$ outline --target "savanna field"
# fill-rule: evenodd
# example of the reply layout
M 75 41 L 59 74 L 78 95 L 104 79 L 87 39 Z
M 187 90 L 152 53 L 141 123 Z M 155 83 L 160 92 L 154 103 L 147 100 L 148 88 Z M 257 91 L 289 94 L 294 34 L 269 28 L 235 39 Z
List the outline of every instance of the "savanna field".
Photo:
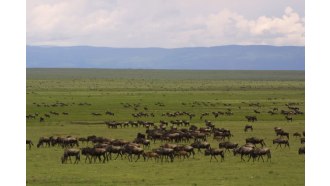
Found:
M 305 86 L 304 71 L 181 71 L 159 70 L 118 70 L 84 69 L 27 69 L 26 96 L 26 115 L 36 116 L 26 120 L 26 137 L 35 144 L 30 149 L 26 146 L 26 185 L 184 185 L 289 185 L 305 185 L 305 154 L 298 155 L 298 149 L 302 146 L 300 138 L 292 135 L 297 132 L 302 134 L 305 129 Z M 49 147 L 43 146 L 37 148 L 39 137 L 62 136 L 85 137 L 93 135 L 113 139 L 120 139 L 132 141 L 137 137 L 137 133 L 146 134 L 146 128 L 142 126 L 137 127 L 109 128 L 105 125 L 105 121 L 127 122 L 139 120 L 154 122 L 156 126 L 160 126 L 160 119 L 168 122 L 167 131 L 171 128 L 170 120 L 186 120 L 199 128 L 206 127 L 204 120 L 209 120 L 218 128 L 225 128 L 230 130 L 233 135 L 229 141 L 237 143 L 241 146 L 245 144 L 245 139 L 251 137 L 262 138 L 271 152 L 271 161 L 264 160 L 248 161 L 248 157 L 244 157 L 245 161 L 241 161 L 240 155 L 234 156 L 232 151 L 225 152 L 224 161 L 210 160 L 210 156 L 204 156 L 204 149 L 199 152 L 195 149 L 196 154 L 186 159 L 175 157 L 173 162 L 167 161 L 156 161 L 152 159 L 146 161 L 142 158 L 135 162 L 136 156 L 131 163 L 125 155 L 121 158 L 109 160 L 104 163 L 98 161 L 89 163 L 82 154 L 79 164 L 69 162 L 61 164 L 61 157 L 65 150 L 59 146 Z M 279 127 L 289 133 L 289 147 L 276 148 L 277 144 L 273 144 L 273 140 L 277 138 L 274 127 Z M 296 107 L 304 114 L 289 114 L 293 122 L 287 120 L 280 110 L 293 111 L 287 107 Z M 148 152 L 166 143 L 176 143 L 157 140 L 155 144 L 152 140 L 150 147 L 144 147 L 144 152 Z M 182 115 L 171 117 L 162 114 L 173 113 L 178 111 L 196 114 L 191 120 L 187 115 Z M 211 135 L 206 138 L 212 148 L 218 148 L 219 142 Z M 232 115 L 221 115 L 215 118 L 212 112 L 225 112 L 231 111 Z M 93 146 L 92 142 L 79 142 L 79 148 Z M 257 122 L 248 122 L 245 116 L 257 116 Z M 150 115 L 136 118 L 131 115 L 141 112 L 146 113 Z M 252 125 L 254 130 L 245 132 L 244 128 L 247 124 Z M 189 145 L 195 141 L 192 139 L 188 142 L 177 143 Z M 115 115 L 107 115 L 105 111 L 111 111 Z M 201 119 L 201 113 L 210 113 Z M 190 126 L 177 126 L 178 130 Z M 268 112 L 274 110 L 274 115 Z M 40 122 L 40 116 L 45 120 Z

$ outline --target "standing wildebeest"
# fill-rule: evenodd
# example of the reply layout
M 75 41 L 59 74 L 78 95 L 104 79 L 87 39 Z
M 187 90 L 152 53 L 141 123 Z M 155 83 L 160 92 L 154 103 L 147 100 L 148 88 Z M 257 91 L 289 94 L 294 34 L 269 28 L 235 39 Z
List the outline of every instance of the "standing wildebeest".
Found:
M 224 153 L 223 149 L 218 149 L 208 148 L 210 149 L 205 149 L 205 156 L 209 156 L 209 155 L 211 156 L 210 163 L 213 157 L 216 159 L 217 162 L 219 160 L 215 157 L 217 156 L 221 156 L 221 161 L 225 160 L 224 159 Z
M 270 160 L 271 160 L 271 153 L 269 148 L 258 148 L 254 149 L 251 153 L 251 156 L 253 159 L 254 162 L 255 160 L 258 156 L 258 162 L 261 157 L 264 163 L 263 155 L 264 156 L 265 155 L 267 155 L 267 161 Z
M 251 143 L 255 145 L 256 144 L 261 144 L 262 147 L 266 145 L 263 139 L 261 139 L 254 137 L 250 137 L 252 138 L 247 138 L 246 141 L 246 143 Z
M 298 149 L 298 154 L 300 155 L 301 154 L 305 154 L 305 146 L 301 147 Z
M 252 122 L 257 121 L 257 117 L 255 116 L 245 116 L 245 118 L 249 121 L 247 122 Z
M 29 145 L 29 149 L 31 149 L 31 146 L 35 146 L 34 145 L 31 140 L 26 140 L 26 145 Z
M 273 140 L 273 144 L 277 144 L 276 143 L 278 144 L 276 148 L 277 149 L 279 145 L 282 149 L 281 145 L 284 144 L 286 148 L 287 145 L 290 149 L 289 142 L 287 139 L 278 138 Z
M 65 149 L 63 156 L 61 158 L 62 164 L 68 161 L 67 160 L 69 157 L 71 163 L 71 156 L 75 156 L 75 158 L 76 158 L 74 163 L 76 164 L 77 163 L 80 161 L 80 150 L 78 149 Z
M 253 130 L 253 126 L 251 125 L 245 125 L 244 131 L 245 131 L 246 133 L 249 128 L 252 132 Z

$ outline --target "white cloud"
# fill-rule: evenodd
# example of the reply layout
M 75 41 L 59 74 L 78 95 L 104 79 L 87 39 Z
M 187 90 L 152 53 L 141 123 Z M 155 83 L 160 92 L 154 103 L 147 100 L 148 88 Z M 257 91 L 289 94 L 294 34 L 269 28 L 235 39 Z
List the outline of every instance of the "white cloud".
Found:
M 281 45 L 304 45 L 304 18 L 289 6 L 277 8 L 279 13 L 275 16 L 264 15 L 256 16 L 244 15 L 238 11 L 242 8 L 228 1 L 216 1 L 212 0 L 206 1 L 193 0 L 185 1 L 138 0 L 134 1 L 117 0 L 111 1 L 104 0 L 92 1 L 85 0 L 57 1 L 43 1 L 29 0 L 27 4 L 27 44 L 36 45 L 86 45 L 120 47 L 164 47 L 209 46 L 231 44 L 258 44 Z

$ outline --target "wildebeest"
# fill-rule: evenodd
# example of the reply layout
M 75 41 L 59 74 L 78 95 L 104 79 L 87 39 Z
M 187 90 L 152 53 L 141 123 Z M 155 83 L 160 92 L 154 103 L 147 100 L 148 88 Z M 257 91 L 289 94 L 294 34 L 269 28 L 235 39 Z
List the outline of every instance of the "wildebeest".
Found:
M 155 152 L 151 152 L 153 151 L 149 152 L 144 152 L 142 156 L 143 156 L 144 160 L 145 161 L 147 161 L 151 158 L 155 158 L 153 159 L 157 162 L 158 161 L 160 157 L 159 154 L 158 154 Z
M 205 141 L 201 142 L 202 141 L 197 141 L 193 143 L 192 142 L 191 146 L 198 149 L 198 152 L 201 152 L 200 148 L 201 149 L 206 149 L 210 148 L 210 143 L 209 143 Z
M 233 149 L 233 153 L 235 157 L 237 155 L 235 154 L 240 154 L 241 156 L 241 162 L 242 160 L 244 161 L 246 160 L 242 157 L 245 156 L 249 156 L 249 158 L 248 162 L 251 158 L 251 154 L 254 149 L 254 147 L 241 146 L 241 147 Z
M 117 154 L 117 158 L 116 156 L 115 161 L 120 155 L 122 160 L 123 157 L 122 156 L 124 152 L 125 148 L 124 150 L 124 147 L 121 146 L 109 145 L 106 149 L 108 153 L 107 157 L 110 157 L 110 161 L 112 158 L 112 154 Z
M 85 155 L 86 156 L 85 163 L 87 159 L 89 159 L 89 163 L 93 162 L 92 161 L 92 158 L 94 158 L 94 163 L 96 162 L 96 158 L 98 158 L 100 163 L 102 161 L 101 157 L 103 157 L 103 163 L 105 163 L 106 157 L 107 159 L 106 154 L 107 150 L 104 148 L 94 148 L 86 147 L 81 149 L 82 155 Z
M 45 121 L 43 117 L 40 117 L 39 120 L 40 122 L 44 122 Z
M 174 160 L 174 153 L 175 153 L 174 149 L 170 148 L 161 148 L 163 147 L 157 149 L 153 149 L 153 152 L 155 152 L 160 155 L 161 161 L 162 163 L 165 156 L 165 160 L 169 161 L 168 160 L 168 157 L 172 163 Z
M 251 125 L 245 125 L 244 131 L 245 131 L 246 133 L 249 128 L 252 132 L 253 130 L 253 126 Z
M 190 157 L 192 155 L 194 159 L 195 152 L 193 147 L 189 145 L 179 145 L 174 148 L 175 151 L 186 151 L 188 153 L 188 157 Z
M 76 158 L 74 163 L 76 164 L 77 163 L 80 161 L 80 150 L 78 149 L 65 149 L 63 156 L 62 155 L 61 160 L 62 164 L 68 161 L 67 160 L 69 157 L 70 161 L 71 163 L 71 156 L 74 156 Z
M 282 146 L 280 145 L 284 144 L 285 146 L 284 147 L 288 146 L 290 149 L 289 142 L 287 139 L 280 138 L 275 139 L 273 140 L 273 144 L 278 144 L 276 148 L 277 149 L 279 145 L 282 149 Z
M 245 118 L 249 121 L 247 122 L 252 122 L 257 121 L 257 117 L 255 116 L 245 116 Z
M 301 138 L 300 137 L 301 144 L 305 144 L 305 137 Z
M 258 148 L 254 149 L 251 153 L 251 156 L 253 159 L 254 162 L 255 160 L 258 156 L 258 162 L 261 157 L 264 163 L 263 155 L 264 156 L 265 155 L 267 155 L 267 161 L 270 160 L 271 160 L 271 153 L 269 148 Z
M 292 135 L 296 138 L 299 137 L 300 139 L 301 135 L 299 132 L 296 132 Z
M 278 130 L 277 132 L 276 130 L 276 135 L 279 136 L 284 137 L 282 136 L 286 136 L 289 140 L 289 133 L 287 132 L 282 131 L 284 130 Z
M 298 149 L 298 154 L 300 155 L 301 154 L 305 154 L 305 146 L 301 147 Z
M 128 144 L 124 146 L 124 152 L 128 154 L 128 159 L 129 161 L 133 161 L 133 157 L 131 156 L 135 155 L 138 156 L 136 160 L 135 161 L 135 162 L 139 160 L 140 158 L 140 156 L 142 156 L 144 152 L 143 148 L 137 147 L 139 146 L 133 145 Z
M 110 111 L 106 111 L 105 115 L 106 113 L 106 115 L 110 115 L 114 116 L 114 113 Z
M 220 142 L 219 144 L 219 148 L 225 148 L 227 152 L 228 151 L 230 150 L 228 149 L 233 149 L 238 147 L 238 143 L 234 143 L 226 141 L 227 142 Z
M 37 148 L 39 148 L 39 147 L 44 145 L 44 144 L 49 147 L 51 143 L 51 142 L 50 138 L 46 137 L 40 137 L 37 145 Z
M 263 139 L 261 139 L 254 137 L 250 137 L 252 138 L 247 138 L 246 141 L 246 143 L 259 144 L 263 147 L 264 146 L 266 145 Z
M 33 142 L 30 140 L 26 140 L 26 145 L 29 145 L 29 149 L 31 149 L 31 146 L 34 146 Z
M 219 160 L 215 157 L 217 156 L 220 156 L 221 157 L 221 161 L 225 160 L 224 159 L 224 153 L 223 149 L 218 149 L 208 148 L 210 149 L 205 149 L 205 156 L 209 156 L 209 155 L 211 156 L 210 161 L 211 163 L 212 158 L 216 159 L 217 162 Z

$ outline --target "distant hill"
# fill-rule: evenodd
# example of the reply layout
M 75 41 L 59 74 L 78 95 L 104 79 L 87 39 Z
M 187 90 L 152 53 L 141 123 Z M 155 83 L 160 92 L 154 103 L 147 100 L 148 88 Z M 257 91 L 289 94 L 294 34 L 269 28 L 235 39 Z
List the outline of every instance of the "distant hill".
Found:
M 86 68 L 141 69 L 180 69 L 203 70 L 305 70 L 305 47 L 291 46 L 280 46 L 254 45 L 242 46 L 232 45 L 227 46 L 205 47 L 179 48 L 170 49 L 158 48 L 120 48 L 100 47 L 80 46 L 66 47 L 44 46 L 27 46 L 26 51 L 26 58 L 27 68 Z

